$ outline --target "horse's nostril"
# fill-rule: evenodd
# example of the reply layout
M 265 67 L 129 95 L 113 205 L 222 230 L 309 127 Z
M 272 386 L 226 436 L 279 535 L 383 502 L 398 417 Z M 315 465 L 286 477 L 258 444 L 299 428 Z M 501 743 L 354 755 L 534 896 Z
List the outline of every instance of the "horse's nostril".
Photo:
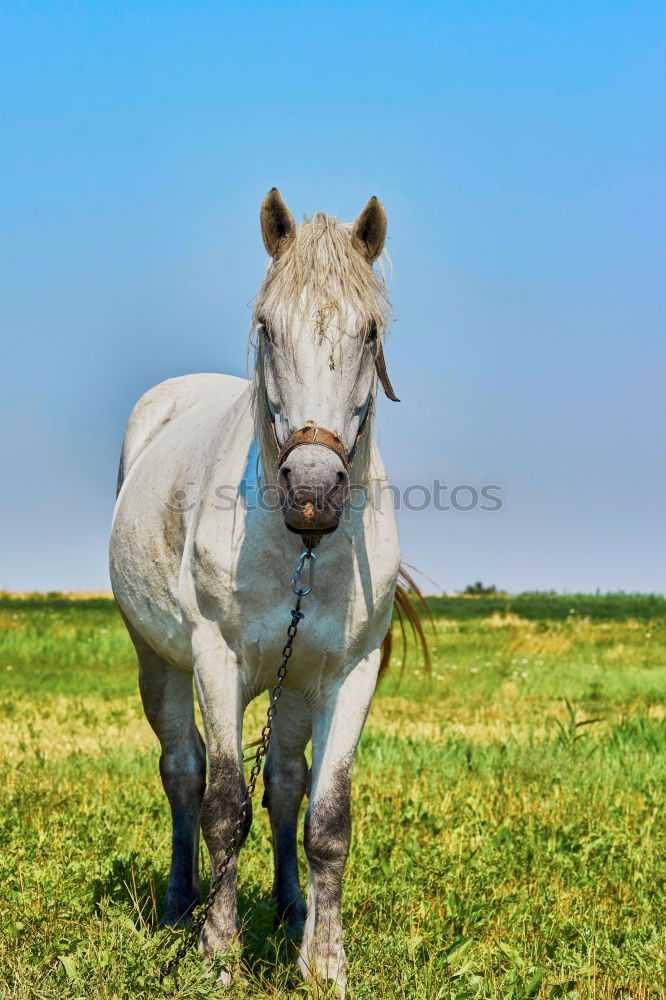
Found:
M 347 476 L 346 472 L 341 470 L 337 474 L 337 480 L 339 484 L 344 483 L 347 477 Z

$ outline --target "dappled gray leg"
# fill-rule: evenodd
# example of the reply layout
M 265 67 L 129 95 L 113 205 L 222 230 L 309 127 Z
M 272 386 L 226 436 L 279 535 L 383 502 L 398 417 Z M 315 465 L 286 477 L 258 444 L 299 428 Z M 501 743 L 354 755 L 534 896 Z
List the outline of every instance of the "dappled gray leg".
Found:
M 131 633 L 138 654 L 140 691 L 146 716 L 161 744 L 160 775 L 170 805 L 172 818 L 172 860 L 162 920 L 166 924 L 178 922 L 199 902 L 198 850 L 199 838 L 199 815 L 205 781 L 205 753 L 203 743 L 194 719 L 192 677 L 163 660 L 137 636 Z
M 305 979 L 319 978 L 335 981 L 344 999 L 346 988 L 346 960 L 342 940 L 341 907 L 342 881 L 351 838 L 351 776 L 354 757 L 376 683 L 380 657 L 378 650 L 358 664 L 323 703 L 313 707 L 313 763 L 310 802 L 305 821 L 305 847 L 310 869 L 306 925 L 299 956 L 299 966 Z
M 197 629 L 193 637 L 193 661 L 197 691 L 204 724 L 208 762 L 208 779 L 201 809 L 202 830 L 210 855 L 212 878 L 219 869 L 233 834 L 245 788 L 241 745 L 244 704 L 237 660 L 213 627 Z M 251 811 L 248 811 L 247 820 L 227 870 L 207 916 L 201 936 L 201 949 L 207 957 L 240 941 L 240 926 L 237 909 L 236 884 L 238 850 L 246 835 L 251 822 Z M 230 982 L 230 976 L 225 972 L 221 978 L 223 982 Z
M 302 694 L 295 690 L 284 687 L 273 726 L 270 749 L 267 757 L 264 774 L 265 790 L 264 804 L 268 807 L 272 831 L 274 858 L 274 873 L 273 894 L 276 899 L 278 918 L 284 921 L 287 933 L 291 936 L 298 936 L 303 929 L 307 908 L 300 888 L 297 852 L 297 827 L 299 810 L 307 786 L 309 775 L 304 750 L 311 735 L 311 715 Z

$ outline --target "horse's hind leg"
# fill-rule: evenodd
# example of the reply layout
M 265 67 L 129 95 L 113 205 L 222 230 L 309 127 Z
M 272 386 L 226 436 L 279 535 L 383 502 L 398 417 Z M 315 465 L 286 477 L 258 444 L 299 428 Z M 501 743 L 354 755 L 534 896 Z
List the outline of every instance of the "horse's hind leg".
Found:
M 311 735 L 311 714 L 301 693 L 285 687 L 279 703 L 273 726 L 270 749 L 267 757 L 264 776 L 265 792 L 264 804 L 268 806 L 272 831 L 275 869 L 273 893 L 277 903 L 278 917 L 284 920 L 287 932 L 292 937 L 302 932 L 306 915 L 306 907 L 300 887 L 297 854 L 297 828 L 299 809 L 307 786 L 309 774 L 304 752 Z
M 200 809 L 205 786 L 205 748 L 194 719 L 192 676 L 169 664 L 161 658 L 136 635 L 131 632 L 139 660 L 139 683 L 145 713 L 161 745 L 160 774 L 172 813 L 172 860 L 164 908 L 163 923 L 177 923 L 199 902 L 198 854 Z

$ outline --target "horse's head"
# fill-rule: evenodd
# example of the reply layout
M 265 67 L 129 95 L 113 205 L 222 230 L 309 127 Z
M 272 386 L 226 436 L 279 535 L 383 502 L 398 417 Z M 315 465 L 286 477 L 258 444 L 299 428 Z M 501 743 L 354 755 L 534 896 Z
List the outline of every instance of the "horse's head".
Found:
M 256 359 L 256 410 L 264 470 L 273 472 L 279 488 L 287 527 L 306 536 L 335 531 L 352 482 L 365 482 L 369 452 L 368 443 L 377 376 L 390 399 L 396 399 L 386 373 L 381 338 L 387 324 L 388 302 L 385 284 L 372 266 L 384 247 L 387 223 L 384 208 L 373 196 L 353 226 L 319 213 L 298 227 L 276 188 L 269 191 L 261 207 L 262 236 L 272 262 L 256 300 L 254 325 L 257 332 Z

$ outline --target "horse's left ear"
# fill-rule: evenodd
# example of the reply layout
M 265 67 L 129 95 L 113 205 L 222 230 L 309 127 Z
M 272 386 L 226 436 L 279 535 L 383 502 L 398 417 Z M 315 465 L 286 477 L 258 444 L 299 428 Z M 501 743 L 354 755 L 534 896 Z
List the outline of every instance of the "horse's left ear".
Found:
M 356 246 L 368 259 L 370 263 L 374 262 L 380 255 L 384 246 L 387 229 L 387 217 L 384 207 L 374 195 L 368 202 L 356 221 L 353 230 L 353 241 Z

